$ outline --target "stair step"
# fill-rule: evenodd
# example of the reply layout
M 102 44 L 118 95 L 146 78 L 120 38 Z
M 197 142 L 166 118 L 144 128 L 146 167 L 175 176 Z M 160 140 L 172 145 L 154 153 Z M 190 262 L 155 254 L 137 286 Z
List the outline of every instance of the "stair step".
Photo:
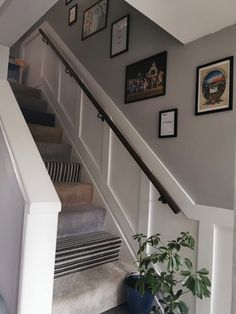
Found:
M 74 273 L 70 275 L 58 278 L 54 280 L 54 288 L 53 307 L 52 314 L 99 314 L 117 306 L 125 302 L 124 287 L 124 279 L 127 275 L 128 271 L 124 265 L 116 262 L 112 262 L 82 272 Z
M 119 258 L 119 254 L 121 245 L 121 238 L 112 234 L 105 232 L 94 232 L 92 233 L 61 238 L 58 239 L 57 244 L 55 266 L 55 277 L 65 276 L 74 272 L 82 271 L 103 264 L 120 259 Z
M 80 181 L 81 167 L 80 163 L 76 162 L 68 161 L 44 161 L 45 165 L 46 168 L 53 183 L 76 183 Z
M 25 95 L 19 94 L 15 94 L 16 99 L 20 107 L 26 109 L 33 110 L 39 112 L 47 112 L 47 106 L 49 104 L 45 101 L 37 98 L 31 97 Z
M 59 144 L 49 143 L 37 142 L 36 144 L 41 155 L 44 160 L 64 161 L 68 161 L 70 159 L 71 149 L 71 145 L 67 144 Z
M 33 137 L 36 142 L 40 142 L 53 143 L 61 144 L 63 131 L 61 128 L 55 127 L 50 127 L 33 124 L 29 124 L 29 128 Z
M 36 98 L 40 98 L 41 96 L 41 91 L 38 89 L 32 87 L 26 86 L 15 81 L 9 80 L 9 83 L 12 89 L 15 94 L 20 94 Z
M 105 209 L 98 206 L 92 205 L 83 205 L 76 207 L 75 206 L 63 208 L 59 215 L 58 228 L 58 232 L 57 234 L 58 238 L 77 235 L 85 234 L 87 233 L 103 231 L 104 229 L 104 225 L 106 212 Z
M 55 183 L 55 188 L 60 199 L 63 207 L 78 206 L 83 205 L 87 205 L 91 204 L 93 196 L 93 185 L 88 183 L 70 184 L 72 183 L 57 183 L 56 185 Z
M 55 123 L 55 115 L 50 113 L 38 112 L 36 111 L 23 108 L 21 108 L 22 113 L 27 123 L 35 124 L 40 125 L 51 127 L 54 127 Z

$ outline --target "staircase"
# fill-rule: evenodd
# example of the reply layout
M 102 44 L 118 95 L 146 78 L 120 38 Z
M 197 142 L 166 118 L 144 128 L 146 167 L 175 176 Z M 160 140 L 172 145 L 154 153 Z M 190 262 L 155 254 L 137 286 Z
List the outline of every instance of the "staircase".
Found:
M 11 80 L 10 84 L 33 137 L 57 192 L 62 204 L 62 210 L 59 216 L 55 262 L 55 271 L 53 307 L 53 314 L 99 314 L 124 303 L 123 280 L 128 271 L 125 266 L 118 262 L 121 244 L 121 237 L 104 231 L 106 210 L 93 204 L 93 184 L 81 182 L 81 164 L 76 161 L 71 161 L 71 146 L 62 142 L 63 130 L 55 125 L 55 115 L 47 112 L 47 102 L 41 99 L 41 90 L 21 85 Z

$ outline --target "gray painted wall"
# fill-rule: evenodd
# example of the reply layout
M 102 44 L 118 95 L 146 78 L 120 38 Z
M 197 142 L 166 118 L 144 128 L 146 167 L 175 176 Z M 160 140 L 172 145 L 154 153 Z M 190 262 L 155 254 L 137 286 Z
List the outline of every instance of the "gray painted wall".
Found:
M 81 31 L 83 11 L 96 1 L 87 0 L 73 1 L 71 6 L 77 2 L 79 3 L 78 22 L 71 26 L 67 26 L 67 18 L 69 6 L 65 7 L 65 0 L 59 0 L 57 4 L 39 21 L 38 26 L 44 19 L 48 21 L 59 34 L 84 65 L 91 73 L 142 135 L 163 162 L 185 189 L 197 203 L 233 209 L 234 189 L 235 130 L 236 122 L 235 110 L 200 116 L 194 116 L 195 100 L 196 66 L 232 55 L 236 55 L 236 26 L 231 27 L 184 46 L 164 31 L 122 0 L 110 0 L 108 20 L 108 28 L 81 42 Z M 168 50 L 167 92 L 166 96 L 124 105 L 124 90 L 125 66 L 164 50 Z M 109 59 L 110 35 L 110 24 L 127 13 L 131 14 L 130 41 L 129 51 L 113 59 Z M 179 111 L 178 137 L 171 139 L 158 139 L 157 135 L 158 121 L 158 111 L 176 107 Z M 12 54 L 17 54 L 19 50 L 19 42 L 12 50 Z

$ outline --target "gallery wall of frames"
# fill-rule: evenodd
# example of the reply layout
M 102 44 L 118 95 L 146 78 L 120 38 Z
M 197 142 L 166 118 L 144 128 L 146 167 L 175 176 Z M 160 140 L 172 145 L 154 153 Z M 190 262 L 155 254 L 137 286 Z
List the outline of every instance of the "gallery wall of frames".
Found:
M 211 62 L 199 66 L 192 71 L 196 71 L 196 77 L 195 116 L 214 113 L 233 109 L 233 64 L 234 60 L 233 56 L 228 56 L 219 60 L 208 60 Z M 143 59 L 132 64 L 126 65 L 125 74 L 124 99 L 125 104 L 162 96 L 166 95 L 167 89 L 166 85 L 167 79 L 167 51 L 158 52 L 152 56 L 143 56 Z M 84 10 L 83 14 L 81 40 L 89 40 L 89 37 L 94 36 L 108 27 L 109 0 L 99 0 Z M 132 17 L 128 12 L 125 16 L 121 16 L 118 20 L 112 21 L 110 27 L 110 58 L 118 57 L 129 50 L 129 32 L 132 25 Z M 178 109 L 167 103 L 167 109 L 158 113 L 158 138 L 170 138 L 177 137 L 178 132 L 177 128 L 178 122 Z M 68 8 L 68 26 L 76 24 L 78 17 L 79 4 L 72 0 L 65 0 L 65 7 Z

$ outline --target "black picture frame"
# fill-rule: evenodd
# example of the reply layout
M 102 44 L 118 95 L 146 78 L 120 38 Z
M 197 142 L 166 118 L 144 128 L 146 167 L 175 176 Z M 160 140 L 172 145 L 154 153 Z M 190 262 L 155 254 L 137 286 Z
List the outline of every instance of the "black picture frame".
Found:
M 82 34 L 81 39 L 84 40 L 99 32 L 103 30 L 107 27 L 107 23 L 108 7 L 109 0 L 100 0 L 85 10 L 83 13 Z M 96 18 L 95 12 L 99 9 L 100 9 L 102 14 L 100 15 L 99 20 L 96 21 L 97 16 Z
M 196 96 L 195 111 L 195 115 L 199 115 L 212 113 L 229 110 L 233 110 L 233 71 L 234 57 L 230 56 L 213 62 L 202 65 L 197 67 L 196 80 Z
M 164 138 L 177 137 L 177 133 L 178 115 L 178 109 L 176 108 L 173 109 L 165 110 L 159 112 L 159 128 L 158 137 L 160 138 Z
M 65 0 L 65 4 L 67 5 L 71 3 L 73 0 Z
M 129 39 L 130 19 L 130 15 L 128 14 L 117 20 L 111 24 L 111 28 L 110 47 L 110 58 L 113 58 L 127 51 L 128 51 L 129 45 Z M 116 51 L 114 48 L 115 42 L 117 44 Z
M 130 65 L 126 66 L 125 87 L 125 104 L 152 98 L 162 96 L 166 94 L 166 87 L 167 65 L 167 50 L 137 62 Z
M 70 25 L 70 26 L 76 22 L 77 20 L 78 8 L 78 4 L 76 4 L 70 8 L 68 12 L 68 25 Z

